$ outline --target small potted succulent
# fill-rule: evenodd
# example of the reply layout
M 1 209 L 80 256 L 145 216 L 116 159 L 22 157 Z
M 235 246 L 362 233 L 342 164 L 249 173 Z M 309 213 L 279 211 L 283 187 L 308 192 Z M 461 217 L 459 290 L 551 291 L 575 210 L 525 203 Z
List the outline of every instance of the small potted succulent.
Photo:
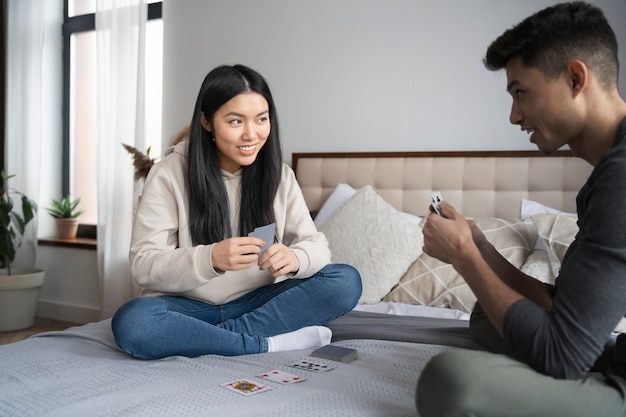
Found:
M 44 271 L 40 269 L 16 269 L 11 266 L 22 243 L 24 233 L 28 223 L 35 218 L 37 210 L 37 204 L 21 192 L 8 187 L 8 180 L 15 175 L 6 175 L 3 170 L 0 174 L 1 178 L 0 199 L 0 256 L 4 265 L 0 272 L 0 331 L 10 331 L 30 327 L 34 324 L 39 293 L 44 281 Z M 21 214 L 14 206 L 12 195 L 20 196 L 21 202 Z
M 76 237 L 78 226 L 78 217 L 84 212 L 77 209 L 80 202 L 80 198 L 72 199 L 70 193 L 60 200 L 51 199 L 50 206 L 45 209 L 55 220 L 57 228 L 57 234 L 59 239 L 73 239 Z

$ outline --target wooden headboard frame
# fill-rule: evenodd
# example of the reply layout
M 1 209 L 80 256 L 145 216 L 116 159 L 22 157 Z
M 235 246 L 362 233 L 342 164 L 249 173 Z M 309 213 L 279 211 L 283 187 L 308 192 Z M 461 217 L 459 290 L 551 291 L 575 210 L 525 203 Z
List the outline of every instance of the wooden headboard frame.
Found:
M 575 196 L 590 174 L 592 167 L 581 159 L 575 157 L 568 151 L 559 151 L 549 156 L 543 156 L 537 151 L 470 151 L 466 152 L 380 152 L 346 153 L 292 153 L 292 165 L 310 211 L 318 210 L 339 183 L 346 183 L 357 189 L 367 185 L 373 186 L 383 198 L 398 210 L 421 216 L 428 214 L 429 193 L 434 190 L 441 192 L 444 198 L 467 216 L 474 217 L 491 216 L 505 218 L 519 218 L 521 199 L 533 200 L 562 211 L 575 212 Z

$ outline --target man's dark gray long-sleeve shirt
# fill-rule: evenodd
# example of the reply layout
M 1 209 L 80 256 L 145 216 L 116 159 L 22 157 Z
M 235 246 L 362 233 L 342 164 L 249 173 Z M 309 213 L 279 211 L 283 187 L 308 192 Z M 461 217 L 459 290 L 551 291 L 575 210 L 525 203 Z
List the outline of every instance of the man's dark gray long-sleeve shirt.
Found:
M 587 182 L 576 197 L 579 232 L 567 251 L 554 287 L 550 287 L 553 297 L 552 310 L 547 311 L 528 299 L 517 301 L 507 311 L 504 322 L 504 334 L 516 357 L 539 372 L 559 378 L 577 379 L 590 370 L 602 352 L 615 326 L 626 313 L 626 117 L 620 124 L 613 146 L 594 169 Z M 626 343 L 620 344 L 619 338 L 616 349 L 623 350 L 622 355 L 626 355 Z

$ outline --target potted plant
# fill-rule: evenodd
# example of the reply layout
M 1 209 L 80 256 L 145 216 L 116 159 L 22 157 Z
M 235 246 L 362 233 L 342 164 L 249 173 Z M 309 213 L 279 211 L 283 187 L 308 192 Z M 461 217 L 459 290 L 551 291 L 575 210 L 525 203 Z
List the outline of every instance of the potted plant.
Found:
M 21 246 L 26 225 L 35 217 L 37 210 L 37 204 L 32 200 L 22 193 L 8 187 L 8 180 L 15 175 L 7 176 L 3 170 L 1 175 L 0 218 L 0 253 L 3 263 L 3 269 L 0 269 L 0 331 L 16 330 L 30 327 L 34 324 L 40 287 L 43 285 L 44 271 L 37 269 L 16 269 L 11 266 L 18 251 Z M 11 195 L 21 195 L 21 215 L 14 207 L 14 202 Z
M 76 237 L 78 226 L 78 217 L 84 212 L 76 209 L 80 202 L 80 198 L 72 199 L 70 193 L 60 200 L 52 199 L 50 203 L 51 207 L 46 208 L 47 212 L 55 219 L 58 237 L 61 239 L 73 239 Z

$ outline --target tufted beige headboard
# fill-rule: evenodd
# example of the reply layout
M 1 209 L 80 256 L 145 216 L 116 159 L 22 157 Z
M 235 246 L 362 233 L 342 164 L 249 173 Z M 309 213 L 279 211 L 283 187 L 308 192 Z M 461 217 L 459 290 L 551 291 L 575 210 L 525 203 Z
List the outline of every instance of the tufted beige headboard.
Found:
M 556 209 L 571 212 L 575 212 L 575 197 L 593 169 L 584 161 L 571 155 L 570 151 L 560 151 L 548 157 L 534 151 L 471 151 L 467 152 L 379 152 L 357 153 L 293 153 L 292 165 L 310 210 L 318 210 L 339 183 L 347 183 L 357 189 L 366 185 L 372 185 L 384 199 L 398 210 L 422 216 L 428 214 L 429 194 L 433 190 L 442 192 L 442 196 L 466 216 L 475 217 L 491 216 L 505 218 L 519 218 L 521 199 L 535 200 Z

